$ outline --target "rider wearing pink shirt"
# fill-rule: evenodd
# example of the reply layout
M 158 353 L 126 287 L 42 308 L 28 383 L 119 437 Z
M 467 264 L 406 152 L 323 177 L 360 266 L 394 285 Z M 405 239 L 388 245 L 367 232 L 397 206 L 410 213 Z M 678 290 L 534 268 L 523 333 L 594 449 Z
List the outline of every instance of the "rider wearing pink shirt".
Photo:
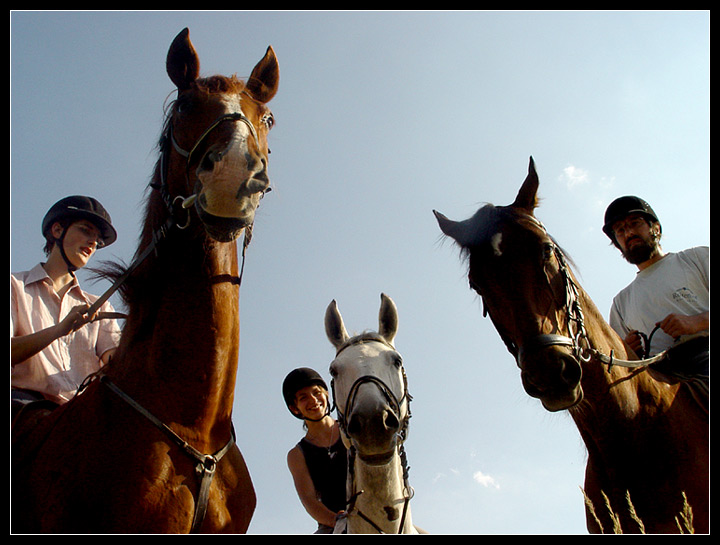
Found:
M 61 405 L 71 399 L 84 379 L 108 362 L 119 341 L 121 330 L 114 319 L 93 321 L 85 312 L 99 298 L 80 289 L 74 270 L 84 267 L 97 249 L 115 242 L 117 236 L 109 215 L 99 202 L 89 197 L 71 196 L 59 201 L 49 210 L 43 221 L 42 230 L 47 242 L 45 248 L 48 259 L 31 270 L 11 275 L 11 376 L 13 412 L 28 402 L 45 399 Z M 112 305 L 107 301 L 98 312 L 113 312 Z

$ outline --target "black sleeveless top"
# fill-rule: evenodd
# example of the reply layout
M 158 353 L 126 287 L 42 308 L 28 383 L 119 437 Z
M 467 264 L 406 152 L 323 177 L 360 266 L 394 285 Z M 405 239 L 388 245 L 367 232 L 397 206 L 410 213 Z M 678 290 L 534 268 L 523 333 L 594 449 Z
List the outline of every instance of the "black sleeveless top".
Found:
M 304 438 L 298 444 L 304 456 L 313 483 L 320 500 L 327 508 L 336 513 L 346 509 L 347 452 L 345 447 L 340 438 L 329 448 L 315 446 Z

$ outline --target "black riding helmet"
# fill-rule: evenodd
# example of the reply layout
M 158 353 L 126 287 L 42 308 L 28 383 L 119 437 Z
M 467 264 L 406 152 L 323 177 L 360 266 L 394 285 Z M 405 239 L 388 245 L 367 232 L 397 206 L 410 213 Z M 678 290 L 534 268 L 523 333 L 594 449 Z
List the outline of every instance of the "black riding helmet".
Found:
M 117 239 L 117 234 L 112 224 L 110 216 L 103 206 L 95 198 L 84 196 L 70 196 L 60 200 L 51 207 L 45 216 L 42 223 L 42 234 L 47 238 L 51 227 L 56 222 L 64 218 L 70 218 L 74 220 L 85 219 L 91 222 L 99 229 L 101 234 L 103 247 L 110 245 Z
M 623 196 L 613 201 L 606 210 L 604 220 L 603 231 L 611 240 L 613 244 L 617 244 L 611 227 L 618 221 L 631 214 L 638 213 L 655 222 L 657 222 L 661 229 L 660 223 L 656 214 L 646 201 L 636 196 Z
M 58 244 L 62 257 L 66 264 L 69 272 L 73 274 L 76 268 L 66 256 L 63 245 L 66 229 L 58 240 L 51 236 L 51 227 L 56 222 L 66 220 L 75 221 L 84 219 L 89 221 L 98 228 L 102 240 L 97 247 L 104 247 L 113 243 L 118 236 L 112 224 L 110 216 L 103 206 L 95 198 L 84 196 L 69 196 L 55 203 L 47 212 L 42 222 L 42 233 L 46 240 L 53 241 Z
M 288 407 L 294 405 L 296 393 L 303 388 L 313 385 L 319 385 L 328 391 L 326 383 L 318 373 L 312 369 L 304 367 L 298 368 L 290 372 L 283 381 L 282 390 L 285 402 Z M 302 417 L 290 411 L 296 418 L 303 419 Z

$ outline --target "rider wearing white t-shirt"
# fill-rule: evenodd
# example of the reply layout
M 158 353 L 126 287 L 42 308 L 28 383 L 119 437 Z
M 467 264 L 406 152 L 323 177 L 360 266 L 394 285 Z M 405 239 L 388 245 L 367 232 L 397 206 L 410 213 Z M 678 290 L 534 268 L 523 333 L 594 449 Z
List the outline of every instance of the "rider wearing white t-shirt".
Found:
M 665 253 L 660 246 L 661 225 L 654 211 L 644 200 L 633 196 L 617 198 L 607 209 L 603 230 L 621 252 L 624 258 L 639 269 L 636 278 L 614 298 L 610 314 L 610 324 L 633 350 L 646 357 L 663 351 L 673 346 L 679 337 L 709 331 L 709 248 L 705 246 L 692 248 L 676 253 Z M 643 345 L 643 339 L 651 339 L 649 347 Z M 709 359 L 705 365 L 709 368 Z

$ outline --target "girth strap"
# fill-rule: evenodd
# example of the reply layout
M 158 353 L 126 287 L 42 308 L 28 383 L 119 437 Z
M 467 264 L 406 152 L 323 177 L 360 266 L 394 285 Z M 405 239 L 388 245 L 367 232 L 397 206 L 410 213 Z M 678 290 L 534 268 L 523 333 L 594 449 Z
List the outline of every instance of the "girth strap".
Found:
M 225 446 L 214 454 L 203 454 L 184 440 L 165 424 L 124 392 L 105 375 L 101 373 L 97 378 L 114 393 L 162 431 L 187 454 L 197 462 L 196 473 L 200 479 L 198 497 L 195 503 L 195 509 L 191 532 L 196 532 L 200 527 L 204 519 L 207 509 L 209 497 L 209 490 L 218 464 L 222 458 L 235 444 L 235 430 L 231 426 L 231 438 Z

